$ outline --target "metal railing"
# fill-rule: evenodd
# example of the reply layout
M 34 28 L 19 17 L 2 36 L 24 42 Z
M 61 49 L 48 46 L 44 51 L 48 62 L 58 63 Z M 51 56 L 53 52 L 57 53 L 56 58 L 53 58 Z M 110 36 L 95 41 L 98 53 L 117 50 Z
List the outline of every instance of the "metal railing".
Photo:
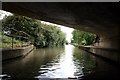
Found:
M 13 28 L 10 28 L 5 26 L 4 28 L 3 26 L 2 32 L 3 30 L 2 36 L 5 36 L 3 35 L 10 37 L 11 37 L 12 41 L 11 39 L 11 47 L 14 48 L 14 42 L 15 44 L 14 39 L 15 39 L 19 41 L 21 42 L 21 47 L 25 46 L 30 44 L 32 42 L 29 41 L 30 35 L 23 31 L 19 31 Z M 14 34 L 10 32 L 12 32 L 16 33 Z M 25 41 L 23 41 L 24 38 Z M 10 42 L 5 42 L 8 43 Z M 21 34 L 22 34 L 22 35 L 21 36 Z M 16 39 L 16 38 L 17 38 L 18 39 Z M 26 41 L 28 42 L 25 42 Z

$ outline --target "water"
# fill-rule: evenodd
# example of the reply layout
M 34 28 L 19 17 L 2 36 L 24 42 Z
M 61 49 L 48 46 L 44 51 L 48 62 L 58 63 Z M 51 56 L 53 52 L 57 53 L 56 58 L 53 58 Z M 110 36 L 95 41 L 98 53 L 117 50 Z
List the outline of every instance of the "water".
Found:
M 68 80 L 66 79 L 74 80 L 72 79 L 77 80 L 77 79 L 81 80 L 83 79 L 88 80 L 109 79 L 118 79 L 119 77 L 119 68 L 101 59 L 94 56 L 71 45 L 65 45 L 65 47 L 61 48 L 47 48 L 37 49 L 33 51 L 25 57 L 14 61 L 6 62 L 3 63 L 3 75 L 0 76 L 1 77 L 3 77 L 3 80 L 58 80 Z

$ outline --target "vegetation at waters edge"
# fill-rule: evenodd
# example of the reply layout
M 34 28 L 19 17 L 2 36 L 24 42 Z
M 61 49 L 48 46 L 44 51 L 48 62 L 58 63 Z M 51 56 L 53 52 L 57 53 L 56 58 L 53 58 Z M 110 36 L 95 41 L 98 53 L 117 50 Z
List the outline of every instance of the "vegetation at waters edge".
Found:
M 36 46 L 37 47 L 51 47 L 64 45 L 65 41 L 66 43 L 65 37 L 65 33 L 62 32 L 60 28 L 52 25 L 44 24 L 46 23 L 41 23 L 41 21 L 39 20 L 34 19 L 27 17 L 23 16 L 13 15 L 14 16 L 9 16 L 3 19 L 2 22 L 2 31 L 5 35 L 9 37 L 13 37 L 17 40 L 25 42 L 30 42 Z
M 92 45 L 93 43 L 94 38 L 95 40 L 96 35 L 91 33 L 86 32 L 78 30 L 74 30 L 72 33 L 73 35 L 73 39 L 72 37 L 71 43 L 76 46 L 81 45 Z

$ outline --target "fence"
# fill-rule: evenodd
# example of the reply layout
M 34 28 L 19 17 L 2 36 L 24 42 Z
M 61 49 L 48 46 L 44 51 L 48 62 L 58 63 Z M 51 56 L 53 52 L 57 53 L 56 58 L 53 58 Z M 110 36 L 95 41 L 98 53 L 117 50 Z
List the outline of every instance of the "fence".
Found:
M 21 47 L 26 46 L 30 44 L 31 42 L 28 40 L 29 38 L 31 36 L 23 31 L 19 31 L 15 29 L 7 27 L 4 27 L 2 30 L 2 37 L 3 39 L 6 35 L 8 39 L 12 39 L 7 42 L 3 41 L 5 42 L 2 41 L 2 45 L 6 44 L 9 44 L 12 49 L 13 48 L 15 47 L 13 46 L 18 47 L 18 46 Z M 15 46 L 17 45 L 15 44 L 17 40 L 18 43 L 16 43 L 20 45 Z M 14 34 L 12 33 L 10 32 L 14 32 Z M 16 35 L 16 33 L 17 33 L 17 34 Z M 24 40 L 23 41 L 23 39 L 24 39 Z M 10 45 L 10 44 L 11 44 L 12 45 Z M 2 47 L 3 47 L 4 46 L 2 46 Z

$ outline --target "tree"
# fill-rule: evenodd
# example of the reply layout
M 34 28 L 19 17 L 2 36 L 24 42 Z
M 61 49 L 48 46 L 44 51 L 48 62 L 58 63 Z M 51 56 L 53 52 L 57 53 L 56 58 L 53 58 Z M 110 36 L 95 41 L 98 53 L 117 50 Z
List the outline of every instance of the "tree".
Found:
M 73 38 L 71 42 L 73 43 L 77 43 L 79 45 L 92 45 L 93 41 L 95 38 L 95 34 L 90 33 L 78 30 L 75 30 L 71 33 L 73 34 Z
M 55 26 L 42 23 L 41 22 L 40 20 L 32 19 L 28 17 L 23 16 L 13 15 L 14 16 L 9 16 L 3 19 L 2 21 L 3 31 L 9 32 L 9 35 L 13 35 L 22 36 L 22 38 L 24 37 L 28 37 L 27 41 L 28 40 L 31 41 L 35 46 L 40 47 L 50 47 L 63 45 L 65 42 L 65 34 L 60 30 L 61 29 Z M 22 40 L 24 40 L 23 38 Z

